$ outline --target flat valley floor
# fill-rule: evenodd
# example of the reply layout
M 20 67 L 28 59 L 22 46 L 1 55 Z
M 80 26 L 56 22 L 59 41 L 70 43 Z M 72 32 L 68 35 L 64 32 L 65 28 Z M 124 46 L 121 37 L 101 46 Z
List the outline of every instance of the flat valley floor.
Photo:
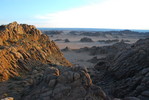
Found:
M 137 40 L 145 38 L 144 36 L 140 36 L 138 33 L 138 35 L 130 34 L 126 34 L 122 36 L 120 35 L 111 35 L 107 34 L 103 36 L 89 36 L 77 35 L 67 34 L 69 32 L 66 32 L 66 34 L 55 35 L 50 36 L 49 34 L 50 39 L 54 40 L 58 46 L 62 51 L 66 59 L 67 59 L 72 63 L 76 65 L 86 66 L 87 67 L 91 67 L 95 65 L 97 63 L 92 63 L 88 60 L 90 60 L 95 57 L 98 58 L 96 59 L 102 58 L 106 56 L 105 54 L 101 55 L 90 55 L 90 54 L 88 51 L 78 52 L 75 51 L 81 49 L 79 48 L 90 47 L 88 48 L 95 46 L 97 47 L 108 46 L 115 44 L 115 42 L 106 43 L 98 42 L 100 40 L 116 40 L 116 39 L 120 41 L 127 41 L 124 43 L 132 44 L 136 42 Z M 80 39 L 85 37 L 92 38 L 93 42 L 80 42 Z M 69 41 L 70 42 L 66 42 L 63 40 L 68 39 Z M 70 49 L 68 50 L 62 50 L 66 48 L 66 47 Z

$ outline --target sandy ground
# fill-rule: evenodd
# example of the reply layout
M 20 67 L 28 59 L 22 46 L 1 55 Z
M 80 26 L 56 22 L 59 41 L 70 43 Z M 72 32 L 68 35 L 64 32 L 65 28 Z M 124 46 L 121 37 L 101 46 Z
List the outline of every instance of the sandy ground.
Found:
M 129 40 L 131 42 L 127 42 L 131 44 L 137 41 L 140 37 L 138 36 L 124 36 L 116 38 L 111 36 L 102 37 L 100 36 L 83 36 L 69 35 L 63 34 L 65 35 L 55 35 L 49 38 L 53 40 L 60 39 L 64 40 L 65 39 L 69 39 L 70 42 L 65 43 L 64 41 L 55 41 L 59 48 L 62 49 L 66 47 L 68 47 L 72 49 L 79 49 L 85 47 L 100 46 L 102 46 L 111 45 L 115 43 L 106 44 L 98 42 L 96 41 L 101 40 L 109 40 L 116 39 L 123 40 L 121 39 L 125 40 Z M 79 53 L 74 51 L 63 51 L 63 53 L 66 59 L 68 59 L 71 63 L 76 64 L 80 64 L 78 65 L 89 67 L 93 67 L 95 64 L 89 62 L 88 60 L 89 60 L 96 56 L 90 56 L 88 52 L 83 52 Z M 84 37 L 88 37 L 90 38 L 95 42 L 86 42 L 84 43 L 80 42 L 80 39 Z M 104 56 L 102 55 L 98 55 L 97 58 L 101 58 Z
M 63 51 L 63 53 L 66 59 L 67 59 L 73 64 L 79 65 L 87 67 L 92 67 L 96 64 L 94 64 L 88 61 L 89 60 L 93 58 L 93 57 L 96 57 L 94 56 L 90 55 L 89 52 L 81 52 L 81 53 L 73 51 Z M 96 56 L 98 58 L 98 59 L 104 57 L 104 55 L 100 55 Z
M 87 53 L 89 52 L 76 53 L 78 52 L 70 51 L 67 51 L 63 52 L 63 53 L 66 59 L 69 59 L 67 60 L 71 61 L 71 63 L 75 64 L 79 64 L 79 65 L 88 67 L 89 66 L 93 66 L 93 64 L 87 61 L 93 57 L 94 56 L 91 56 Z

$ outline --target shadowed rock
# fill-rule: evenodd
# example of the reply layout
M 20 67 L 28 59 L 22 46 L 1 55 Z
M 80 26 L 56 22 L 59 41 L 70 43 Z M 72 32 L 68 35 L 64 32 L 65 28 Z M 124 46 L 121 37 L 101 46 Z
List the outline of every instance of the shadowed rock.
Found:
M 86 37 L 82 38 L 81 37 L 80 42 L 92 42 L 94 41 L 90 38 Z
M 62 51 L 71 51 L 71 48 L 67 47 L 66 46 L 63 50 L 62 48 Z
M 93 85 L 90 76 L 87 72 L 87 70 L 86 68 L 76 67 L 69 68 L 63 67 L 64 72 L 60 69 L 55 67 L 53 72 L 53 68 L 51 67 L 50 67 L 46 70 L 46 74 L 43 77 L 42 82 L 41 82 L 37 85 L 35 85 L 22 97 L 22 100 L 59 100 L 86 100 L 90 99 L 95 100 L 106 100 L 107 98 L 107 97 L 100 87 Z M 47 70 L 49 70 L 48 73 L 47 75 Z M 62 73 L 58 74 L 56 74 L 60 72 Z M 34 84 L 36 84 L 35 82 Z
M 56 39 L 53 41 L 64 41 L 61 39 Z
M 70 42 L 69 39 L 65 39 L 64 41 L 66 42 Z
M 133 96 L 140 98 L 142 100 L 148 100 L 149 98 L 148 92 L 149 90 L 148 84 L 149 82 L 149 59 L 149 39 L 143 39 L 138 41 L 129 48 L 124 50 L 118 51 L 118 53 L 114 55 L 113 55 L 112 59 L 109 59 L 108 57 L 104 59 L 99 61 L 99 62 L 94 68 L 98 70 L 96 75 L 94 77 L 94 82 L 92 83 L 95 83 L 103 87 L 106 92 L 114 96 L 115 97 L 124 98 L 122 97 Z M 136 99 L 127 98 L 123 100 L 138 100 Z
M 120 41 L 117 39 L 113 39 L 115 40 L 98 40 L 98 42 L 105 43 L 115 43 Z

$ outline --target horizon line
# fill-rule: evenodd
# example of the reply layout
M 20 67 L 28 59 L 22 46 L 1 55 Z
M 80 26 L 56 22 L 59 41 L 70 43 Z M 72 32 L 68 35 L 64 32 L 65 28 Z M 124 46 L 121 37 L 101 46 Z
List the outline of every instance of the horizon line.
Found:
M 73 28 L 69 27 L 36 27 L 39 28 L 46 28 L 57 29 L 55 28 L 60 29 L 105 29 L 118 30 L 149 30 L 149 29 L 135 29 L 121 28 L 83 28 L 71 27 Z

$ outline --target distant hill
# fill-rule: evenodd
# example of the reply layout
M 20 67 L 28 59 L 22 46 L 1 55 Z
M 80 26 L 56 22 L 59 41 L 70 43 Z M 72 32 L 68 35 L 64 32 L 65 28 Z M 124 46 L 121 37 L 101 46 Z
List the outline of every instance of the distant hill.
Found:
M 101 28 L 37 28 L 42 31 L 43 31 L 47 30 L 45 31 L 101 31 L 99 32 L 108 31 L 119 31 L 128 30 L 126 29 L 115 29 Z M 145 30 L 133 29 L 129 29 L 129 30 L 137 32 L 149 32 L 149 30 Z

